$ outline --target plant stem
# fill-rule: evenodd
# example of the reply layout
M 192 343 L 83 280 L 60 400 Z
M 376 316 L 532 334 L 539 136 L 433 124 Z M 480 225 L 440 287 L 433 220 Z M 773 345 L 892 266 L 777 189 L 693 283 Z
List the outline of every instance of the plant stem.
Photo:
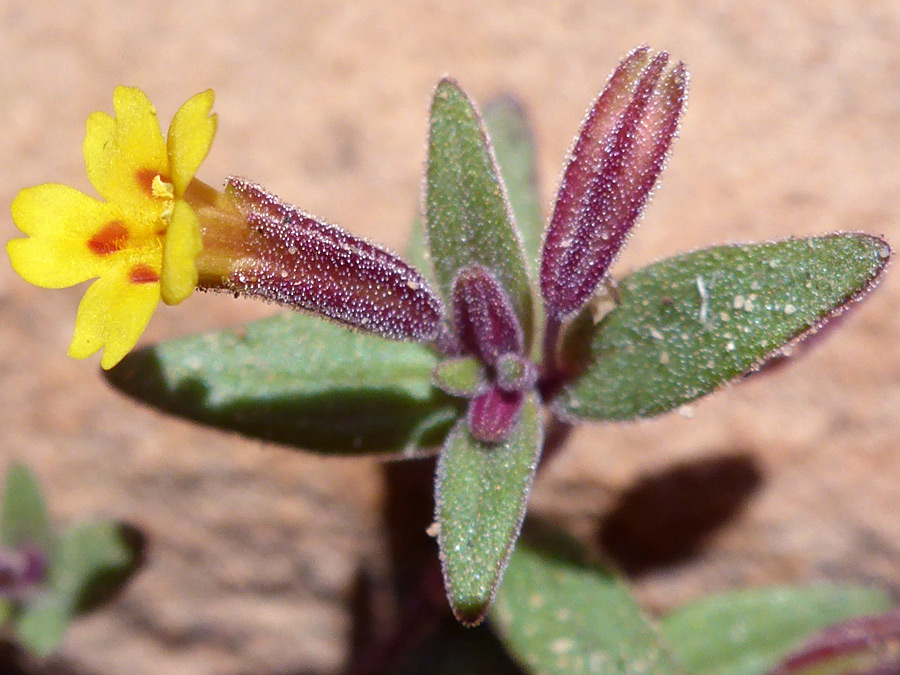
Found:
M 436 559 L 425 565 L 416 590 L 403 606 L 399 618 L 393 626 L 390 634 L 378 641 L 351 664 L 347 671 L 351 675 L 379 675 L 388 671 L 400 661 L 403 656 L 409 653 L 424 641 L 437 627 L 441 619 L 449 612 L 440 567 Z
M 559 375 L 558 352 L 558 344 L 561 328 L 561 323 L 560 319 L 548 314 L 544 328 L 543 345 L 543 380 L 550 380 L 557 379 Z

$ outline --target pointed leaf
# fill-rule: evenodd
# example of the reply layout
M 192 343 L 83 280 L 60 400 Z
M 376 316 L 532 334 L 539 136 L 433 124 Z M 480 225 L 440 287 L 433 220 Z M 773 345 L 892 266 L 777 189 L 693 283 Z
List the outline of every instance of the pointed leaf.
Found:
M 653 56 L 648 48 L 641 46 L 624 59 L 590 110 L 570 155 L 545 240 L 541 263 L 540 283 L 547 313 L 558 319 L 573 314 L 587 302 L 602 279 L 643 209 L 662 169 L 686 102 L 687 72 L 680 62 L 667 72 L 668 55 L 664 52 Z
M 53 539 L 53 532 L 41 489 L 31 471 L 24 464 L 12 464 L 8 469 L 3 492 L 2 511 L 0 511 L 0 544 L 14 549 L 35 548 L 45 553 L 49 553 Z
M 526 112 L 519 101 L 511 96 L 502 96 L 487 103 L 484 108 L 483 117 L 508 194 L 511 207 L 523 240 L 529 270 L 536 271 L 541 242 L 545 225 L 540 206 L 540 195 L 538 191 L 536 153 L 533 135 Z M 431 261 L 428 257 L 424 219 L 417 214 L 413 222 L 405 251 L 406 257 L 430 282 L 433 278 Z
M 515 97 L 503 96 L 488 102 L 484 107 L 483 117 L 508 194 L 510 204 L 523 240 L 528 267 L 531 272 L 536 272 L 545 223 L 541 208 L 538 184 L 536 151 L 534 139 L 525 109 Z
M 312 316 L 289 313 L 233 330 L 219 331 L 166 342 L 131 354 L 106 375 L 111 382 L 127 394 L 176 415 L 254 437 L 324 453 L 343 454 L 387 453 L 410 454 L 439 444 L 459 412 L 455 401 L 432 386 L 432 372 L 439 358 L 423 345 L 390 341 L 372 335 L 355 332 Z
M 495 275 L 508 293 L 526 335 L 530 335 L 533 311 L 530 286 L 522 241 L 511 212 L 502 180 L 479 114 L 463 91 L 452 80 L 442 80 L 437 87 L 432 104 L 425 202 L 429 249 L 436 277 L 446 300 L 451 298 L 453 284 L 459 270 L 479 263 Z
M 578 544 L 554 531 L 546 531 L 535 537 L 529 522 L 522 540 L 511 558 L 504 582 L 490 613 L 491 624 L 507 648 L 528 671 L 533 673 L 628 675 L 639 672 L 648 675 L 671 675 L 677 671 L 655 627 L 648 621 L 626 583 L 604 565 L 588 562 Z
M 499 584 L 522 523 L 531 486 L 538 463 L 543 439 L 541 413 L 536 394 L 527 395 L 517 423 L 505 443 L 488 445 L 477 441 L 468 433 L 465 421 L 460 421 L 448 437 L 439 459 L 436 478 L 436 521 L 440 527 L 438 538 L 447 593 L 456 616 L 465 624 L 476 624 L 481 621 Z
M 708 597 L 670 613 L 661 622 L 662 631 L 682 665 L 693 675 L 764 675 L 790 649 L 822 628 L 846 619 L 890 608 L 890 600 L 884 592 L 859 587 L 822 585 L 803 587 L 788 587 L 748 590 Z
M 891 250 L 881 239 L 865 234 L 837 234 L 764 244 L 718 247 L 677 256 L 638 270 L 619 284 L 620 305 L 596 325 L 586 369 L 563 390 L 553 405 L 565 417 L 596 420 L 617 420 L 656 415 L 709 393 L 722 384 L 754 369 L 798 337 L 810 334 L 871 289 L 888 262 Z

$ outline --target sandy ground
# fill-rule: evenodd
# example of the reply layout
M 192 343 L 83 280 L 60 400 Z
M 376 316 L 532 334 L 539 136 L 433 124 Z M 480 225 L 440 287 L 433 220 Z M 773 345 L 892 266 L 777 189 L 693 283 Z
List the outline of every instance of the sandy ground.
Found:
M 538 141 L 543 202 L 549 207 L 565 153 L 584 111 L 621 55 L 640 42 L 667 49 L 688 64 L 692 75 L 690 105 L 664 181 L 618 268 L 620 272 L 673 252 L 714 243 L 771 239 L 843 229 L 877 232 L 900 246 L 900 2 L 620 1 L 297 2 L 59 3 L 0 1 L 0 203 L 8 205 L 21 187 L 54 180 L 88 189 L 80 149 L 86 115 L 110 108 L 115 84 L 142 86 L 166 121 L 185 98 L 209 86 L 216 90 L 220 133 L 199 177 L 216 185 L 230 172 L 254 178 L 286 199 L 347 228 L 400 248 L 418 196 L 429 95 L 439 76 L 450 72 L 480 101 L 505 91 L 519 94 L 532 115 Z M 134 405 L 105 386 L 95 362 L 75 362 L 64 355 L 81 289 L 50 292 L 30 287 L 0 264 L 0 408 L 0 465 L 25 459 L 44 482 L 59 522 L 94 514 L 131 520 L 149 537 L 149 564 L 114 604 L 72 627 L 58 661 L 86 673 L 323 673 L 338 667 L 346 656 L 351 583 L 362 567 L 377 580 L 387 574 L 378 508 L 384 493 L 376 461 L 326 460 L 205 430 Z M 900 593 L 900 423 L 899 280 L 894 269 L 874 295 L 820 348 L 785 370 L 745 382 L 692 407 L 693 417 L 673 414 L 641 424 L 584 427 L 541 477 L 533 499 L 534 512 L 558 519 L 590 543 L 604 542 L 636 576 L 645 601 L 662 609 L 710 591 L 771 582 L 830 579 L 875 583 Z M 202 296 L 156 315 L 145 337 L 147 342 L 270 314 L 269 306 Z M 659 565 L 629 558 L 640 547 L 655 552 Z M 4 240 L 15 232 L 8 215 L 0 218 Z

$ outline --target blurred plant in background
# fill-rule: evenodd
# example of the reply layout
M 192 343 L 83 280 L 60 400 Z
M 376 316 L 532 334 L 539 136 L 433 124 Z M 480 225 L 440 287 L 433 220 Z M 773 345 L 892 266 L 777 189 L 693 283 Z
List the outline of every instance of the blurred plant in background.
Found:
M 136 570 L 140 560 L 140 543 L 136 533 L 115 521 L 93 520 L 76 523 L 60 531 L 53 527 L 39 486 L 26 465 L 14 464 L 7 470 L 0 514 L 0 623 L 8 627 L 14 640 L 29 651 L 39 656 L 48 655 L 61 644 L 67 626 L 79 615 L 92 610 L 120 589 Z

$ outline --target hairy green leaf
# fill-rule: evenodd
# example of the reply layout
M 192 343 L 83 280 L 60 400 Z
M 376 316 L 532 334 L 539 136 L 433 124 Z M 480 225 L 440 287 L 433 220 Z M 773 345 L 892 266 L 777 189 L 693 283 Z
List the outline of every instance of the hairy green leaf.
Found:
M 480 360 L 472 356 L 460 356 L 448 358 L 438 363 L 434 371 L 434 384 L 451 395 L 472 398 L 485 392 L 489 386 L 486 368 Z
M 414 455 L 419 449 L 437 446 L 459 413 L 456 402 L 432 386 L 432 372 L 439 359 L 424 345 L 390 341 L 370 334 L 358 333 L 316 317 L 290 312 L 239 328 L 172 340 L 131 354 L 106 375 L 122 391 L 164 410 L 203 423 L 303 449 L 332 454 L 392 453 Z
M 435 90 L 431 114 L 425 204 L 429 247 L 436 278 L 448 307 L 452 296 L 453 283 L 459 270 L 480 264 L 494 274 L 509 294 L 526 336 L 530 335 L 533 321 L 532 296 L 522 241 L 510 208 L 503 183 L 480 116 L 471 102 L 455 82 L 443 79 Z
M 460 421 L 448 437 L 439 459 L 436 478 L 436 520 L 440 528 L 438 538 L 447 594 L 455 614 L 465 624 L 475 624 L 481 621 L 499 584 L 520 529 L 542 446 L 543 436 L 541 412 L 536 394 L 528 395 L 517 422 L 504 443 L 486 444 L 472 439 L 464 419 Z
M 661 628 L 681 663 L 692 675 L 763 675 L 792 648 L 821 629 L 843 620 L 885 610 L 890 607 L 890 600 L 884 592 L 859 587 L 823 586 L 788 587 L 741 591 L 709 597 L 674 611 L 663 619 Z
M 529 270 L 536 272 L 545 223 L 540 204 L 540 195 L 538 189 L 536 151 L 533 134 L 526 111 L 518 100 L 511 96 L 501 96 L 488 102 L 484 107 L 483 118 L 509 197 L 509 201 L 523 240 Z M 433 280 L 432 264 L 428 256 L 424 221 L 420 214 L 414 218 L 406 248 L 406 257 L 429 281 Z
M 669 675 L 677 671 L 654 625 L 649 622 L 625 582 L 605 566 L 588 562 L 577 544 L 545 526 L 536 535 L 530 520 L 521 541 L 511 558 L 504 581 L 490 614 L 491 624 L 509 650 L 530 673 L 629 675 L 633 673 Z
M 556 399 L 555 408 L 566 417 L 596 420 L 615 420 L 653 416 L 709 393 L 723 383 L 758 367 L 798 337 L 808 335 L 870 289 L 887 264 L 891 249 L 880 238 L 862 234 L 835 234 L 824 236 L 762 244 L 717 247 L 673 257 L 644 268 L 625 278 L 619 285 L 620 304 L 595 327 L 586 368 Z
M 0 514 L 0 543 L 14 549 L 33 547 L 49 553 L 53 540 L 53 531 L 41 489 L 34 476 L 28 468 L 22 464 L 13 464 L 9 467 L 6 477 Z

